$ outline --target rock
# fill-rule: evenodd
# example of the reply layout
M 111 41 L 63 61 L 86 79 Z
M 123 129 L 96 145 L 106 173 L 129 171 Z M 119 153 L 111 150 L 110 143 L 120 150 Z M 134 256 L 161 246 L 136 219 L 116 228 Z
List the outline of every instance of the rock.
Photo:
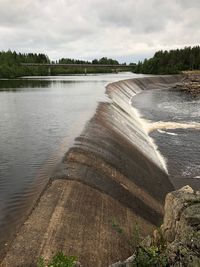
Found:
M 164 221 L 160 229 L 154 231 L 152 238 L 146 237 L 139 245 L 145 248 L 154 248 L 156 247 L 160 249 L 162 246 L 162 251 L 160 251 L 161 258 L 167 259 L 169 266 L 180 267 L 200 267 L 200 191 L 195 192 L 190 186 L 185 186 L 179 190 L 171 192 L 166 196 L 165 205 Z M 128 267 L 133 266 L 134 261 L 137 256 L 137 252 L 130 257 L 130 258 L 123 262 L 119 262 L 112 265 L 109 267 Z M 153 265 L 154 267 L 159 265 Z
M 175 88 L 189 93 L 194 96 L 200 95 L 200 74 L 198 73 L 189 73 L 186 78 L 182 83 L 177 83 L 175 86 Z
M 169 193 L 166 198 L 165 205 L 165 213 L 163 225 L 161 227 L 164 239 L 168 242 L 166 250 L 170 264 L 170 266 L 200 266 L 200 196 L 199 192 L 194 192 L 192 188 L 187 186 L 179 190 Z
M 148 235 L 148 236 L 143 239 L 141 243 L 141 245 L 145 247 L 149 247 L 152 246 L 152 237 Z M 158 231 L 156 229 L 153 234 Z
M 171 242 L 175 239 L 177 233 L 178 234 L 179 232 L 179 228 L 183 228 L 183 222 L 181 218 L 183 211 L 193 203 L 199 202 L 200 204 L 200 195 L 195 193 L 191 187 L 189 186 L 185 186 L 179 190 L 169 193 L 166 197 L 164 211 L 165 209 L 165 214 L 163 224 L 161 227 L 162 232 L 163 236 L 166 241 Z
M 135 257 L 134 253 L 132 256 L 127 259 L 123 262 L 120 261 L 109 266 L 112 267 L 132 267 L 133 261 Z
M 196 230 L 200 230 L 199 225 L 200 227 L 200 212 L 199 214 L 200 208 L 200 202 L 199 204 L 195 204 L 186 208 L 182 214 L 182 220 L 184 220 L 186 225 L 196 228 L 198 229 Z
M 77 261 L 74 263 L 74 267 L 82 267 L 81 263 Z

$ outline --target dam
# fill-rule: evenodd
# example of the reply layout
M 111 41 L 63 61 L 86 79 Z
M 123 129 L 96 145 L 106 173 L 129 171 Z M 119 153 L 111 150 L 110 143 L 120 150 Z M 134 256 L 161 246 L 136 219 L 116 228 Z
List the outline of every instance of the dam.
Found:
M 139 225 L 141 232 L 144 236 L 161 223 L 163 214 L 163 205 L 166 194 L 178 186 L 177 177 L 170 177 L 167 159 L 161 154 L 159 145 L 163 142 L 158 142 L 160 133 L 171 127 L 168 121 L 164 120 L 165 126 L 160 124 L 155 126 L 153 119 L 148 117 L 149 109 L 145 109 L 138 98 L 149 92 L 163 90 L 169 90 L 175 84 L 183 80 L 183 76 L 175 75 L 173 76 L 161 76 L 130 79 L 111 83 L 106 86 L 106 90 L 109 100 L 100 102 L 94 115 L 77 138 L 65 155 L 58 169 L 51 179 L 31 214 L 19 231 L 14 240 L 10 245 L 5 258 L 2 263 L 3 266 L 35 266 L 38 258 L 42 255 L 46 260 L 59 250 L 68 255 L 77 255 L 79 261 L 85 266 L 107 266 L 114 262 L 129 256 L 133 248 L 131 243 L 132 235 L 135 225 Z M 188 130 L 194 128 L 198 131 L 198 121 L 191 123 L 184 119 L 184 125 L 188 124 Z M 167 130 L 169 136 L 175 136 L 173 131 Z M 179 132 L 183 122 L 179 120 Z M 196 186 L 198 186 L 198 179 L 195 179 Z M 158 135 L 156 140 L 153 135 Z M 189 183 L 185 180 L 181 183 Z

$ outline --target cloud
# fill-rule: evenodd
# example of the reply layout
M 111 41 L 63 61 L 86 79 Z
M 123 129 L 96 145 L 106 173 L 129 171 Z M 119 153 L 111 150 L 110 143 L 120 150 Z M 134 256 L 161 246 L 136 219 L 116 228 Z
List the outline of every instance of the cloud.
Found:
M 176 47 L 183 47 L 186 45 L 196 45 L 200 43 L 200 31 L 199 27 L 200 7 L 200 0 L 170 0 L 166 1 L 154 0 L 139 0 L 135 1 L 131 0 L 66 0 L 0 0 L 0 50 L 5 50 L 10 49 L 23 52 L 42 52 L 48 54 L 52 59 L 56 59 L 60 57 L 68 57 L 88 59 L 97 58 L 104 56 L 114 57 L 120 59 L 127 59 L 127 61 L 133 61 L 146 56 L 151 56 L 157 49 L 170 49 Z

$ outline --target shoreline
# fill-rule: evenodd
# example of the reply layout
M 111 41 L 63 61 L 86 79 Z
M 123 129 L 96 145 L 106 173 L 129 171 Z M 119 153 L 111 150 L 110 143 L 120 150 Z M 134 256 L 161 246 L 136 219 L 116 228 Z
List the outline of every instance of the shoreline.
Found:
M 131 114 L 126 115 L 126 103 L 129 103 L 129 96 L 135 90 L 151 89 L 156 84 L 169 82 L 170 85 L 183 76 L 162 76 L 120 81 L 107 85 L 107 92 L 113 102 L 99 105 L 95 114 L 73 146 L 67 153 L 63 162 L 63 168 L 57 176 L 50 179 L 39 197 L 27 219 L 16 235 L 15 239 L 9 247 L 7 255 L 2 262 L 3 266 L 14 266 L 13 263 L 25 264 L 29 266 L 42 255 L 46 258 L 50 257 L 54 249 L 61 249 L 68 254 L 77 252 L 81 254 L 80 260 L 83 264 L 89 259 L 89 266 L 104 266 L 100 263 L 108 264 L 127 256 L 127 240 L 116 235 L 109 220 L 116 216 L 128 237 L 131 231 L 130 224 L 137 221 L 146 229 L 146 234 L 151 232 L 162 216 L 162 210 L 165 194 L 173 189 L 166 175 L 136 147 L 128 132 L 124 131 L 130 127 Z M 140 176 L 141 168 L 140 163 L 144 169 L 149 170 L 155 183 L 153 191 L 145 184 L 145 180 L 141 181 L 137 176 L 146 177 L 146 171 Z M 163 177 L 166 189 L 158 193 L 160 176 Z M 112 119 L 122 119 L 128 124 L 126 129 L 118 123 Z M 108 243 L 112 250 L 105 253 Z M 133 164 L 137 174 L 131 174 Z M 151 221 L 150 216 L 155 216 L 156 220 Z M 121 90 L 126 93 L 119 97 Z M 129 168 L 124 170 L 124 163 Z M 155 208 L 149 209 L 150 203 Z M 120 249 L 123 242 L 125 249 Z M 135 160 L 131 159 L 135 153 Z M 120 88 L 123 83 L 124 89 Z M 157 173 L 156 178 L 152 175 Z M 90 228 L 95 225 L 95 229 Z M 91 251 L 95 247 L 96 251 Z
M 200 94 L 200 71 L 195 71 L 197 72 L 190 71 L 192 72 L 187 72 L 185 73 L 186 77 L 184 81 L 180 83 L 177 84 L 174 88 L 179 90 L 190 94 L 195 97 L 199 96 Z

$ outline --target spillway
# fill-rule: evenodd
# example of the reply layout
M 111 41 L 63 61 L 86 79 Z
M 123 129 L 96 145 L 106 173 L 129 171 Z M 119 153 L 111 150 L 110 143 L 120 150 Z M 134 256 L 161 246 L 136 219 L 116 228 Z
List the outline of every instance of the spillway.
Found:
M 61 250 L 68 255 L 77 255 L 79 260 L 84 266 L 93 267 L 104 267 L 115 261 L 128 257 L 132 250 L 130 243 L 133 230 L 136 224 L 140 226 L 142 236 L 151 233 L 152 229 L 160 224 L 163 216 L 163 205 L 166 194 L 174 188 L 168 176 L 165 161 L 158 151 L 155 144 L 148 134 L 148 128 L 132 105 L 132 98 L 144 90 L 170 87 L 174 84 L 181 81 L 183 77 L 178 75 L 168 76 L 150 77 L 120 81 L 107 85 L 106 92 L 110 100 L 99 104 L 94 116 L 87 124 L 81 135 L 77 137 L 74 144 L 66 154 L 60 168 L 39 200 L 38 204 L 10 247 L 2 266 L 15 266 L 16 262 L 25 266 L 33 266 L 39 256 L 49 258 L 54 253 Z

